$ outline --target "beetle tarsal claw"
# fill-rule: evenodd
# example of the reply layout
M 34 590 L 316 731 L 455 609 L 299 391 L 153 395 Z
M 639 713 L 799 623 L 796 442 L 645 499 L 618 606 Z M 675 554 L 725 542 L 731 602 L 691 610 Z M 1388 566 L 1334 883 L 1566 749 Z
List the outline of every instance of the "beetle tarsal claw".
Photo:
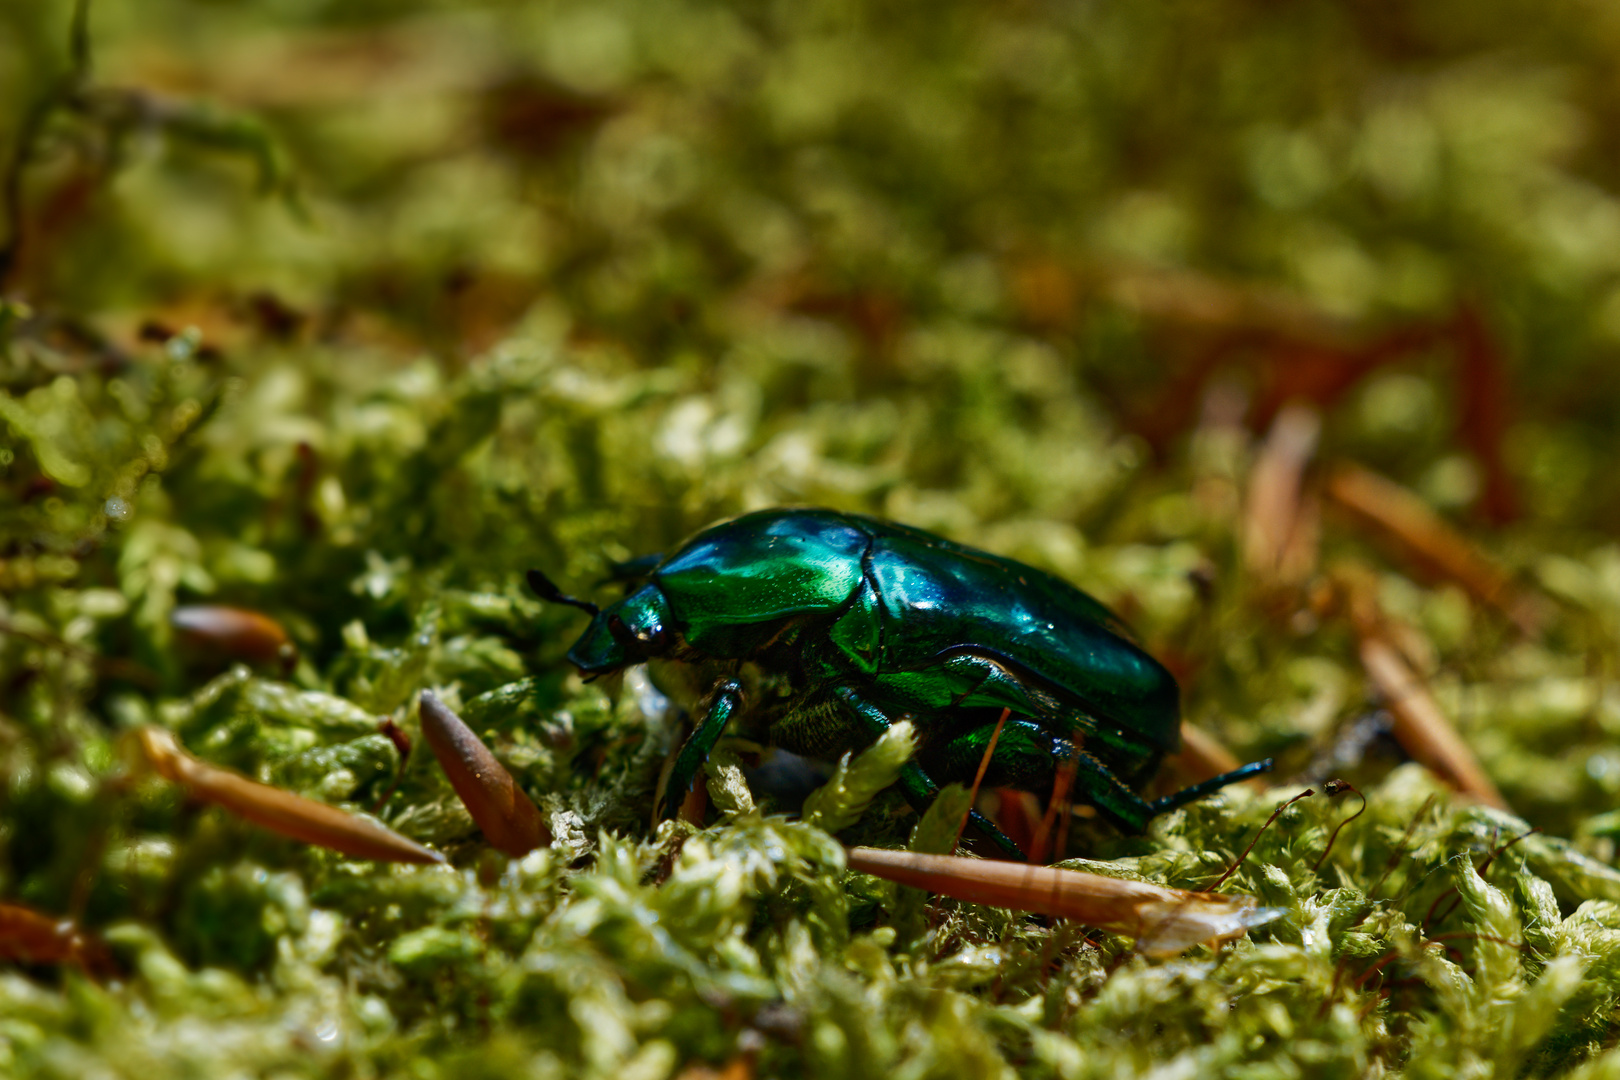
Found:
M 357 858 L 422 864 L 443 863 L 445 857 L 374 821 L 310 799 L 260 783 L 190 756 L 168 730 L 148 725 L 137 730 L 134 737 L 144 759 L 159 776 L 183 786 L 192 796 L 218 805 L 240 817 L 285 836 L 334 850 Z

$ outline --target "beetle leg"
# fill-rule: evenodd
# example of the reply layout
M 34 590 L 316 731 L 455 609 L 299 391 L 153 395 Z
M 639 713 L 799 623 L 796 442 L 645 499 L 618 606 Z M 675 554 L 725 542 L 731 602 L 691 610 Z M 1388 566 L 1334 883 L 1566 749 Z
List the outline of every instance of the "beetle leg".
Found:
M 698 772 L 702 767 L 726 726 L 742 705 L 742 688 L 736 680 L 726 680 L 717 687 L 714 699 L 705 715 L 680 749 L 670 773 L 659 815 L 660 821 L 675 817 Z
M 1075 756 L 1075 746 L 1071 741 L 1056 736 L 1031 719 L 1012 717 L 1004 724 L 986 773 L 984 784 L 990 787 L 1012 787 L 1027 791 L 1037 792 L 1051 788 L 1056 765 Z M 974 776 L 998 724 L 990 723 L 962 732 L 936 748 L 931 748 L 926 756 L 930 766 L 942 777 L 956 778 Z
M 1163 810 L 1147 802 L 1099 758 L 1077 749 L 1073 741 L 1055 735 L 1034 721 L 1022 718 L 1008 721 L 998 741 L 985 782 L 1035 792 L 1051 790 L 1059 763 L 1072 762 L 1076 770 L 1072 790 L 1079 800 L 1093 806 L 1117 826 L 1132 833 L 1142 833 L 1153 816 Z M 995 725 L 985 725 L 960 734 L 929 756 L 943 776 L 971 775 L 982 756 Z
M 1239 768 L 1198 783 L 1155 801 L 1151 806 L 1154 815 L 1177 809 L 1229 785 L 1272 771 L 1274 760 L 1269 758 L 1250 763 Z
M 1153 817 L 1163 811 L 1155 804 L 1150 804 L 1114 773 L 1103 761 L 1088 753 L 1081 751 L 1074 756 L 1077 768 L 1073 789 L 1082 801 L 1092 806 L 1118 828 L 1135 836 L 1144 833 Z
M 939 794 L 938 784 L 913 760 L 902 766 L 897 783 L 903 795 L 919 814 L 925 812 Z M 831 690 L 849 709 L 858 720 L 862 729 L 875 738 L 892 726 L 889 718 L 881 709 L 862 698 L 857 692 L 846 686 L 836 686 Z M 992 822 L 977 810 L 969 810 L 969 820 L 1008 856 L 1018 861 L 1027 861 L 1027 854 Z

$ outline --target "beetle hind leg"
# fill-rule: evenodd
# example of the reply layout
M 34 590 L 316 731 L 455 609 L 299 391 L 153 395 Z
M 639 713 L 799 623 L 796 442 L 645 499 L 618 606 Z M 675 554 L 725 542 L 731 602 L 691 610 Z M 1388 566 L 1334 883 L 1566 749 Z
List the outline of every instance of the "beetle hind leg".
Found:
M 925 812 L 939 794 L 938 783 L 914 760 L 906 763 L 901 769 L 897 784 L 910 805 L 920 814 Z M 875 738 L 889 728 L 891 723 L 887 714 L 848 687 L 838 686 L 831 691 L 851 712 L 864 730 Z M 1009 857 L 1017 861 L 1027 861 L 1027 854 L 992 822 L 977 810 L 969 810 L 969 821 Z
M 1073 742 L 1028 719 L 1009 719 L 996 742 L 984 782 L 1036 793 L 1052 792 L 1060 764 L 1071 763 L 1075 773 L 1071 790 L 1076 800 L 1092 806 L 1118 828 L 1136 834 L 1144 832 L 1151 818 L 1163 811 L 1143 798 L 1104 761 L 1077 748 Z M 930 761 L 940 776 L 974 777 L 996 726 L 988 724 L 960 734 L 930 754 Z
M 1161 814 L 1181 807 L 1198 800 L 1225 787 L 1271 771 L 1274 763 L 1273 759 L 1267 758 L 1200 782 L 1164 797 L 1151 804 L 1153 815 Z
M 1034 721 L 1010 717 L 1001 727 L 1000 736 L 996 735 L 997 723 L 990 723 L 970 729 L 929 750 L 924 756 L 925 764 L 938 776 L 953 779 L 970 779 L 975 776 L 993 738 L 995 745 L 986 769 L 984 784 L 993 787 L 1012 787 L 1033 792 L 1050 788 L 1058 763 L 1073 758 L 1077 750 L 1072 742 L 1052 734 Z

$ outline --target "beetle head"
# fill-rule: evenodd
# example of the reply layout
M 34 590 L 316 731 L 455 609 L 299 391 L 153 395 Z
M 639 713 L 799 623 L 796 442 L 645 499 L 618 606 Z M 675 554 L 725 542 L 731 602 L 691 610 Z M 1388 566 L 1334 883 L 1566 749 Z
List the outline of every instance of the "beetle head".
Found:
M 601 674 L 645 661 L 651 657 L 664 655 L 674 646 L 675 638 L 670 610 L 662 591 L 649 583 L 627 597 L 597 613 L 584 633 L 568 652 L 568 660 L 587 674 Z

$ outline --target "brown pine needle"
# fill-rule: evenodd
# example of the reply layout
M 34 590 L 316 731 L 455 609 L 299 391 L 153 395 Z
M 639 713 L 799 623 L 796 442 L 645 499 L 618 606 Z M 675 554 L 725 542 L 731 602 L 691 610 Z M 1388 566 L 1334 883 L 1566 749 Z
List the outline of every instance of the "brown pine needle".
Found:
M 1304 493 L 1304 474 L 1315 451 L 1322 423 L 1315 409 L 1292 403 L 1278 414 L 1251 471 L 1246 502 L 1243 539 L 1245 559 L 1249 569 L 1264 581 L 1279 584 L 1297 583 L 1307 577 L 1316 562 L 1318 531 L 1314 501 Z
M 972 903 L 1075 919 L 1081 923 L 1133 937 L 1139 950 L 1150 957 L 1174 956 L 1200 944 L 1216 944 L 1243 936 L 1249 928 L 1271 921 L 1282 913 L 1279 909 L 1261 908 L 1253 896 L 1193 892 L 1059 868 L 902 851 L 857 847 L 846 852 L 850 869 Z
M 1481 767 L 1473 754 L 1443 713 L 1426 685 L 1388 641 L 1376 633 L 1363 636 L 1360 647 L 1361 659 L 1370 679 L 1386 699 L 1394 722 L 1393 734 L 1404 750 L 1455 789 L 1497 809 L 1509 809 L 1503 797 Z
M 78 927 L 72 920 L 57 918 L 21 905 L 0 902 L 0 959 L 27 964 L 47 964 L 72 963 L 93 976 L 108 976 L 115 972 L 112 960 L 104 944 Z
M 1516 586 L 1510 573 L 1449 524 L 1413 491 L 1354 463 L 1342 463 L 1334 470 L 1326 486 L 1327 495 L 1362 519 L 1371 522 L 1395 539 L 1411 560 L 1458 583 L 1478 599 L 1498 609 L 1527 634 L 1535 634 L 1541 621 L 1534 599 Z
M 381 825 L 329 805 L 266 785 L 194 758 L 180 746 L 170 731 L 149 725 L 136 730 L 137 743 L 146 760 L 159 775 L 186 788 L 191 795 L 216 804 L 249 821 L 286 836 L 358 858 L 424 864 L 445 862 L 443 856 Z
M 423 735 L 467 810 L 492 846 L 510 856 L 519 857 L 550 843 L 552 839 L 537 807 L 477 735 L 430 691 L 421 692 L 419 713 Z

